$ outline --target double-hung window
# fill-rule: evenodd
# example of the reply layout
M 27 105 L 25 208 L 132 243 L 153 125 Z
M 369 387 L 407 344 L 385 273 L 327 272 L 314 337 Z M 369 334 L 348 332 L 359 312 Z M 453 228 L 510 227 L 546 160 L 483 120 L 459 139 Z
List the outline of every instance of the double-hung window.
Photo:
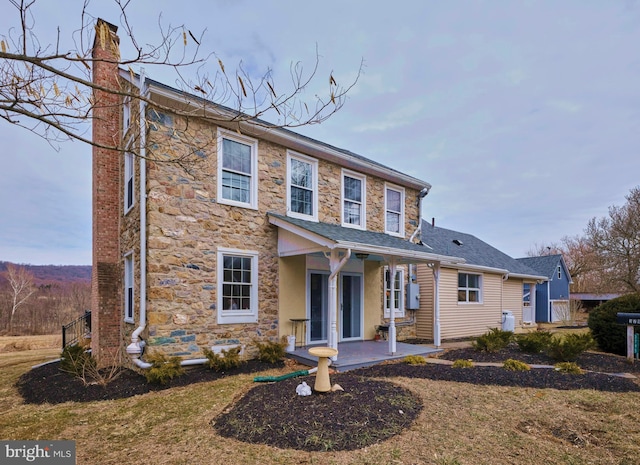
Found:
M 125 179 L 124 186 L 124 213 L 126 214 L 133 207 L 135 198 L 134 189 L 134 175 L 135 171 L 134 166 L 134 154 L 130 152 L 125 152 L 124 161 L 124 175 Z
M 403 317 L 405 313 L 404 298 L 404 268 L 397 268 L 395 274 L 394 293 L 393 297 L 394 301 L 395 317 Z M 391 292 L 390 271 L 388 267 L 384 267 L 385 302 L 384 311 L 384 318 L 390 318 L 391 296 Z
M 258 310 L 258 252 L 219 248 L 217 253 L 218 277 L 218 305 L 217 320 L 218 324 L 249 323 L 257 322 Z
M 124 258 L 124 289 L 125 293 L 124 308 L 124 321 L 130 323 L 134 323 L 134 268 L 133 253 L 129 252 Z
M 404 236 L 404 197 L 405 193 L 403 188 L 387 185 L 385 188 L 385 232 L 392 235 L 399 236 Z
M 125 96 L 123 100 L 123 110 L 122 133 L 124 137 L 129 128 L 131 124 L 131 113 L 132 115 L 131 108 L 132 104 L 130 96 Z
M 344 170 L 342 173 L 342 226 L 357 228 L 362 229 L 366 229 L 366 178 L 362 175 Z
M 288 176 L 287 193 L 287 209 L 289 216 L 310 220 L 318 221 L 318 211 L 317 178 L 318 164 L 317 160 L 298 154 L 292 152 L 288 152 L 287 157 Z
M 458 302 L 475 303 L 481 303 L 481 275 L 477 274 L 463 273 L 458 273 Z
M 218 195 L 219 203 L 257 209 L 258 178 L 257 167 L 257 152 L 258 144 L 256 140 L 221 129 L 219 129 L 218 146 Z

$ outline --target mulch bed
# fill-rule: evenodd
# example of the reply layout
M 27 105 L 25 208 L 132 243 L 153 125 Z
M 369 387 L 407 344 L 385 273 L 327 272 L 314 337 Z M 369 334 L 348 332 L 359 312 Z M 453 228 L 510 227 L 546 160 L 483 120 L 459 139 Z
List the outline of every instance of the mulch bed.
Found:
M 352 450 L 382 441 L 410 426 L 423 407 L 414 394 L 385 378 L 399 377 L 468 383 L 479 385 L 492 385 L 547 389 L 589 389 L 612 392 L 640 392 L 640 363 L 628 364 L 624 358 L 608 354 L 590 352 L 581 355 L 576 363 L 589 372 L 578 375 L 564 374 L 553 369 L 537 368 L 520 372 L 508 371 L 501 367 L 453 368 L 449 365 L 437 364 L 412 365 L 402 362 L 388 363 L 332 375 L 331 380 L 343 387 L 344 391 L 302 397 L 295 393 L 295 387 L 303 381 L 313 386 L 314 376 L 306 376 L 275 383 L 258 383 L 211 423 L 218 434 L 247 442 L 308 451 L 334 450 Z M 17 388 L 26 403 L 86 402 L 122 398 L 243 373 L 254 373 L 275 367 L 258 361 L 248 361 L 236 369 L 220 373 L 201 366 L 188 368 L 186 373 L 165 386 L 149 385 L 143 376 L 131 370 L 123 370 L 119 377 L 106 386 L 94 385 L 85 386 L 80 380 L 60 371 L 58 362 L 36 367 L 20 377 Z M 529 364 L 554 365 L 554 361 L 541 354 L 532 355 L 522 353 L 514 345 L 497 353 L 476 352 L 472 349 L 447 350 L 438 357 L 445 360 L 469 359 L 476 362 L 500 363 L 511 357 Z M 636 380 L 613 374 L 623 372 L 636 374 Z

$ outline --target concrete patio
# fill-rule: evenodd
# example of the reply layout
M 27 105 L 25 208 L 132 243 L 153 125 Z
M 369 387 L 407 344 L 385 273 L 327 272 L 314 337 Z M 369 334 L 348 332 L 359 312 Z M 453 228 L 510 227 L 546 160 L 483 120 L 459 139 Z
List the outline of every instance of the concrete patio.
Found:
M 396 351 L 393 355 L 389 351 L 389 344 L 387 340 L 382 340 L 378 341 L 366 341 L 344 342 L 338 344 L 338 360 L 332 363 L 331 368 L 339 372 L 342 372 L 381 363 L 385 361 L 401 359 L 409 355 L 421 355 L 426 357 L 442 351 L 431 346 L 412 344 L 397 342 Z M 310 346 L 303 347 L 296 347 L 296 351 L 287 353 L 287 357 L 295 360 L 302 364 L 310 366 L 317 366 L 317 357 L 310 356 L 308 349 L 314 346 Z

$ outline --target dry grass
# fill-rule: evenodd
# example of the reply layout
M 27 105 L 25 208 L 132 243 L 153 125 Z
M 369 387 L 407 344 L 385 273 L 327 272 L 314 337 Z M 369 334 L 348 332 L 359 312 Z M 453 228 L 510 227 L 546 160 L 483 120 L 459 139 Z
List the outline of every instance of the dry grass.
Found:
M 4 439 L 76 439 L 79 465 L 135 463 L 164 465 L 221 463 L 228 464 L 436 464 L 440 465 L 473 464 L 640 464 L 640 393 L 619 394 L 593 391 L 563 391 L 481 386 L 399 378 L 394 381 L 411 390 L 423 400 L 425 407 L 415 424 L 408 430 L 386 442 L 356 451 L 344 452 L 304 452 L 247 444 L 218 436 L 210 425 L 211 420 L 233 401 L 253 386 L 252 375 L 240 375 L 211 382 L 157 392 L 115 401 L 50 405 L 24 405 L 13 386 L 19 375 L 51 354 L 38 351 L 7 353 L 13 360 L 3 357 L 0 361 L 0 436 Z

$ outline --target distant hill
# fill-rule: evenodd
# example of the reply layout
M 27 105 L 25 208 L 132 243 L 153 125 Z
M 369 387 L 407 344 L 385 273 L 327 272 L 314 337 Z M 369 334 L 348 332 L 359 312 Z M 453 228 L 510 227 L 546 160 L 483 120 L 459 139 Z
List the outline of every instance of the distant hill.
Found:
M 91 282 L 91 276 L 92 266 L 88 265 L 39 265 L 15 264 L 18 266 L 24 266 L 35 276 L 35 285 L 46 284 L 55 284 L 79 282 Z M 8 262 L 0 261 L 0 273 L 5 272 Z M 0 276 L 0 280 L 4 279 Z

